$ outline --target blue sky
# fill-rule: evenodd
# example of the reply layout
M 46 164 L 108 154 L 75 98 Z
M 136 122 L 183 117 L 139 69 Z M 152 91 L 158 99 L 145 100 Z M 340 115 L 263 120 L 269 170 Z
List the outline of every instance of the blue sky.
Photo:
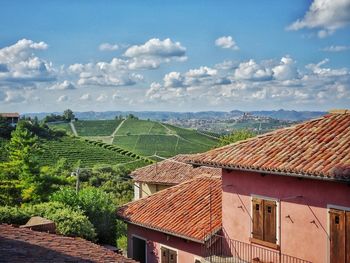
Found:
M 330 108 L 349 107 L 350 101 L 350 0 L 237 1 L 54 1 L 13 1 L 1 1 L 0 32 L 0 111 L 38 112 L 43 111 L 59 111 L 70 108 L 77 111 L 92 110 L 160 110 L 177 111 L 230 110 L 234 109 L 251 110 L 268 109 L 325 110 Z

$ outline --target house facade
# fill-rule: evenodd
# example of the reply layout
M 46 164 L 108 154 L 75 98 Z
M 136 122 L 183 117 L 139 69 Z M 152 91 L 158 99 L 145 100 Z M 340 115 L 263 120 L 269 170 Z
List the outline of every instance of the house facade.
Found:
M 193 179 L 172 187 L 166 189 L 149 196 L 127 204 L 119 208 L 117 212 L 118 217 L 127 223 L 128 227 L 128 257 L 132 258 L 141 263 L 175 263 L 190 262 L 197 263 L 202 262 L 204 255 L 203 245 L 210 240 L 212 236 L 221 231 L 221 207 L 221 178 L 204 174 Z
M 216 176 L 221 176 L 221 169 L 212 168 L 208 167 L 201 167 L 195 168 L 191 165 L 184 163 L 190 155 L 177 155 L 177 156 L 170 158 L 160 162 L 143 167 L 137 169 L 129 175 L 133 178 L 134 184 L 134 200 L 137 200 L 141 198 L 146 197 L 160 191 L 170 187 L 192 179 L 199 174 L 208 174 Z
M 20 117 L 19 113 L 0 113 L 0 117 L 1 117 L 7 120 L 10 124 L 14 126 L 15 125 L 18 123 Z
M 350 115 L 348 111 L 337 112 L 326 115 L 321 118 L 230 145 L 192 156 L 188 163 L 222 168 L 222 232 L 208 248 L 206 258 L 211 257 L 213 262 L 236 262 L 232 259 L 242 260 L 246 262 L 286 262 L 343 263 L 350 262 Z

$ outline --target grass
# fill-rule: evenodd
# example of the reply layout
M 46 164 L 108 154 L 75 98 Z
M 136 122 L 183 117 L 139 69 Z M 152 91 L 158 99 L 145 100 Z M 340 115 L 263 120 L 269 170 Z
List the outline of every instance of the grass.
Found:
M 79 136 L 108 136 L 112 135 L 112 134 L 121 122 L 121 120 L 80 120 L 73 123 Z

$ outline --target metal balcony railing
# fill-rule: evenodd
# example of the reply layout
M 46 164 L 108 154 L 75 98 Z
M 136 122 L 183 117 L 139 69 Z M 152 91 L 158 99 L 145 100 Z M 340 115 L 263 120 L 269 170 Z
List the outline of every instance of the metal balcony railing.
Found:
M 235 240 L 229 239 L 221 235 L 215 235 L 203 245 L 204 263 L 219 263 L 262 263 L 310 263 L 312 262 L 291 256 L 280 253 L 280 251 L 269 249 L 258 245 L 247 243 L 242 242 Z

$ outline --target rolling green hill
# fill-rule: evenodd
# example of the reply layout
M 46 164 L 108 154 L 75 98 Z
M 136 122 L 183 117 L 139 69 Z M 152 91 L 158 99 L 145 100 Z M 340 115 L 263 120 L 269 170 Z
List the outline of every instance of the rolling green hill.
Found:
M 164 157 L 170 157 L 178 154 L 195 153 L 207 151 L 217 144 L 217 140 L 214 138 L 198 132 L 194 130 L 185 129 L 152 121 L 132 119 L 127 119 L 122 123 L 114 136 L 113 143 L 123 148 L 144 156 L 150 156 L 154 154 Z
M 73 122 L 78 135 L 81 136 L 108 136 L 112 135 L 112 134 L 119 125 L 121 122 L 121 120 L 81 120 Z

